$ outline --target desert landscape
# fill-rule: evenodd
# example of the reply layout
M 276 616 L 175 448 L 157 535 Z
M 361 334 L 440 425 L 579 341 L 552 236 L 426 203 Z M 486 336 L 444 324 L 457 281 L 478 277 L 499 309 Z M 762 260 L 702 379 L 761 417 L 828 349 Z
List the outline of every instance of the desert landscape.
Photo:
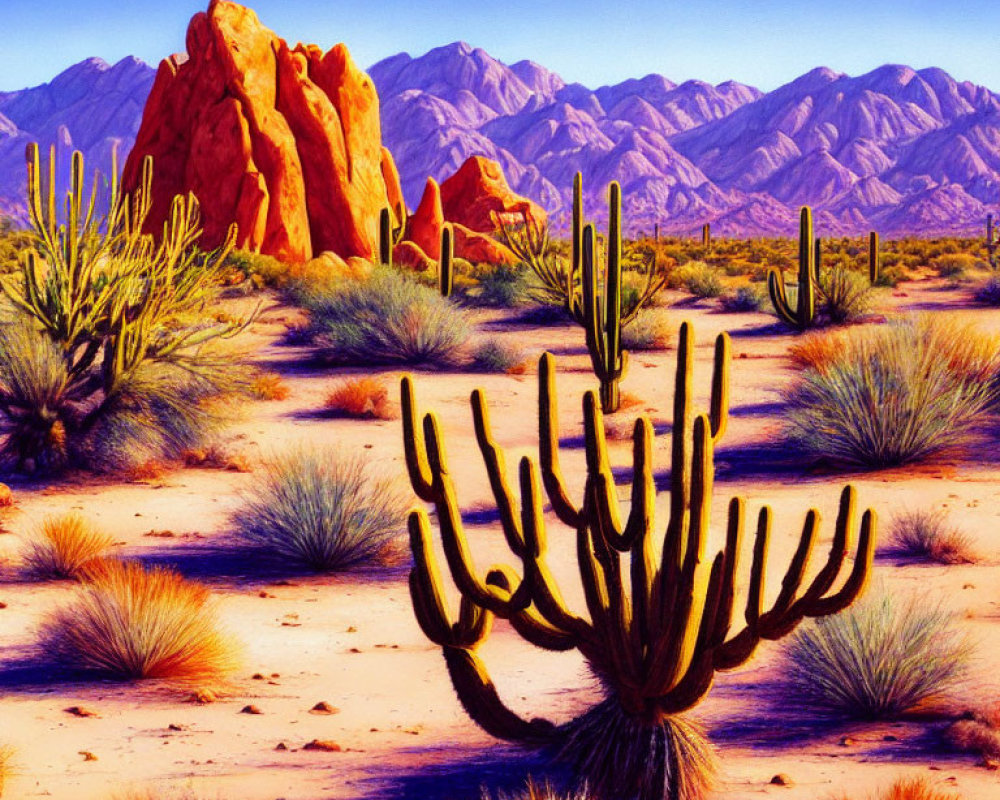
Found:
M 187 51 L 159 64 L 84 62 L 45 86 L 0 94 L 0 242 L 0 797 L 81 800 L 751 800 L 988 800 L 1000 794 L 1000 709 L 992 659 L 1000 649 L 997 423 L 1000 410 L 1000 239 L 994 225 L 1000 96 L 938 70 L 888 66 L 856 79 L 821 68 L 769 93 L 747 85 L 637 80 L 591 92 L 527 61 L 509 67 L 464 43 L 359 69 L 346 46 L 290 45 L 244 5 L 214 0 L 188 23 Z

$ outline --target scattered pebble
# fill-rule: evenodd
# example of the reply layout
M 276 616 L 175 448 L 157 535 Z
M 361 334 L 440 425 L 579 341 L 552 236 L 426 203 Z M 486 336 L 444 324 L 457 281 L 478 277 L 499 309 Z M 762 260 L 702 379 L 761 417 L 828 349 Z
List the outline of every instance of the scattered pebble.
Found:
M 331 715 L 339 713 L 340 709 L 331 705 L 325 701 L 320 701 L 309 710 L 310 714 L 325 715 Z
M 245 714 L 258 715 L 263 713 L 260 708 L 255 705 L 250 704 L 243 707 L 239 713 Z
M 328 740 L 322 740 L 314 739 L 303 746 L 302 750 L 313 751 L 336 752 L 341 752 L 342 750 L 341 746 L 335 742 Z
M 79 751 L 80 755 L 84 756 L 84 761 L 86 762 L 93 761 L 97 761 L 98 759 L 96 755 L 89 751 Z
M 779 773 L 772 777 L 769 783 L 772 785 L 790 787 L 794 785 L 792 780 L 786 773 Z
M 72 706 L 65 709 L 65 712 L 74 716 L 83 718 L 90 717 L 98 717 L 97 713 L 82 706 Z

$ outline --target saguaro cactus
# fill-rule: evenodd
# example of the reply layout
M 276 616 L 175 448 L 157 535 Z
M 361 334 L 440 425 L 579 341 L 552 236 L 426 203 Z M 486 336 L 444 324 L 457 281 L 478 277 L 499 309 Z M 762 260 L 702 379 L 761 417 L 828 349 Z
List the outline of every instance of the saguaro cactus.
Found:
M 446 298 L 450 297 L 453 287 L 453 264 L 454 254 L 453 233 L 450 225 L 443 225 L 441 232 L 441 248 L 438 273 L 440 293 Z
M 702 246 L 706 248 L 710 247 L 711 243 L 711 231 L 709 223 L 705 223 L 702 227 Z
M 986 247 L 989 263 L 992 269 L 996 272 L 998 265 L 996 251 L 1000 243 L 995 233 L 994 224 L 994 219 L 992 214 L 988 214 L 986 220 Z
M 869 234 L 868 259 L 870 284 L 873 286 L 878 282 L 880 270 L 879 237 L 877 231 L 871 231 Z
M 623 519 L 604 433 L 603 415 L 593 391 L 583 396 L 587 473 L 580 502 L 573 500 L 560 466 L 554 358 L 546 353 L 539 364 L 539 461 L 524 456 L 519 465 L 520 501 L 509 484 L 504 454 L 493 439 L 485 396 L 477 389 L 471 397 L 475 433 L 497 504 L 504 538 L 522 567 L 494 566 L 482 574 L 476 567 L 462 522 L 437 416 L 428 412 L 419 423 L 411 377 L 401 379 L 405 461 L 416 496 L 435 506 L 447 567 L 462 597 L 457 618 L 449 608 L 425 510 L 413 510 L 408 521 L 414 563 L 409 584 L 416 617 L 424 633 L 441 648 L 459 700 L 472 719 L 495 737 L 557 748 L 562 757 L 574 763 L 598 800 L 657 800 L 696 797 L 682 756 L 692 734 L 676 716 L 695 705 L 710 689 L 715 673 L 745 664 L 762 640 L 776 640 L 790 633 L 804 618 L 831 615 L 848 606 L 861 593 L 871 569 L 876 518 L 870 509 L 862 517 L 855 559 L 846 579 L 835 589 L 852 545 L 857 492 L 849 485 L 843 490 L 832 543 L 824 564 L 805 581 L 821 521 L 817 510 L 808 511 L 798 544 L 772 605 L 765 609 L 768 549 L 772 534 L 772 511 L 765 505 L 758 515 L 743 625 L 731 632 L 746 509 L 743 498 L 731 499 L 724 548 L 706 561 L 714 472 L 713 449 L 726 428 L 728 348 L 726 333 L 717 340 L 709 414 L 694 414 L 691 399 L 693 344 L 690 324 L 683 324 L 679 334 L 672 434 L 669 519 L 663 539 L 656 537 L 652 423 L 644 416 L 636 421 L 633 437 L 633 476 L 630 513 Z M 507 620 L 524 639 L 545 650 L 579 650 L 598 679 L 606 698 L 576 720 L 560 726 L 541 718 L 526 719 L 504 704 L 479 653 L 495 616 Z M 544 489 L 557 519 L 576 531 L 576 552 L 586 610 L 575 610 L 565 600 L 548 565 L 548 542 L 540 488 Z M 608 735 L 615 735 L 615 747 L 607 747 Z
M 618 182 L 612 182 L 609 187 L 609 228 L 607 240 L 607 261 L 604 271 L 604 292 L 599 294 L 595 251 L 596 237 L 594 226 L 588 223 L 583 230 L 581 253 L 582 257 L 583 311 L 586 342 L 594 372 L 599 379 L 601 408 L 604 413 L 614 413 L 620 406 L 620 381 L 628 367 L 628 353 L 622 349 L 622 280 L 621 191 Z
M 768 270 L 767 278 L 769 295 L 774 308 L 780 319 L 790 326 L 802 331 L 811 326 L 815 320 L 816 308 L 816 285 L 819 279 L 820 257 L 819 239 L 814 242 L 811 209 L 807 206 L 803 206 L 800 213 L 799 254 L 798 287 L 796 305 L 794 310 L 788 302 L 784 280 L 779 270 L 773 267 Z

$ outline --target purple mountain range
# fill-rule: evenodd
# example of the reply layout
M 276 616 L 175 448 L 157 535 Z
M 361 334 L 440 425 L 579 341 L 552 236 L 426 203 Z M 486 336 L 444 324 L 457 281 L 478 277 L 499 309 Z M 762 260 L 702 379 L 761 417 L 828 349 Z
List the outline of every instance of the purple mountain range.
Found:
M 886 236 L 980 233 L 986 213 L 1000 201 L 1000 96 L 984 87 L 956 81 L 941 70 L 889 65 L 855 78 L 820 67 L 769 93 L 732 81 L 716 85 L 691 80 L 678 85 L 657 74 L 593 90 L 563 81 L 557 74 L 527 60 L 509 66 L 464 43 L 454 43 L 415 58 L 403 53 L 377 63 L 369 71 L 381 96 L 383 137 L 396 158 L 408 204 L 416 206 L 428 176 L 443 181 L 470 155 L 483 155 L 500 162 L 513 188 L 548 208 L 557 229 L 566 226 L 573 174 L 583 172 L 587 215 L 599 219 L 606 215 L 606 186 L 611 179 L 621 182 L 628 229 L 689 234 L 708 221 L 717 235 L 753 236 L 795 233 L 799 205 L 813 205 L 820 234 L 858 234 L 874 228 Z M 76 65 L 43 86 L 0 95 L 0 212 L 24 219 L 24 143 L 55 143 L 61 152 L 83 149 L 89 166 L 107 168 L 112 146 L 123 156 L 133 142 L 154 70 L 136 59 L 126 59 L 112 66 L 94 58 Z

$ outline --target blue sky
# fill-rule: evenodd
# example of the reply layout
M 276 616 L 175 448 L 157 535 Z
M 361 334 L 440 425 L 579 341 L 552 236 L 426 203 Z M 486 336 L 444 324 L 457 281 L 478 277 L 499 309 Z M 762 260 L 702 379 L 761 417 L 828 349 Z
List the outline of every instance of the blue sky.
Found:
M 820 64 L 855 75 L 885 63 L 943 67 L 958 79 L 971 80 L 1000 92 L 996 0 L 643 0 L 615 3 L 604 0 L 486 0 L 259 0 L 251 4 L 266 25 L 290 41 L 310 41 L 327 47 L 344 40 L 361 67 L 403 50 L 414 55 L 460 38 L 509 63 L 527 57 L 590 87 L 657 72 L 677 81 L 694 78 L 717 82 L 732 78 L 769 90 Z M 45 82 L 70 64 L 94 55 L 112 61 L 133 54 L 155 65 L 164 55 L 182 50 L 188 18 L 208 4 L 203 0 L 46 0 L 1 0 L 0 13 L 0 91 Z

